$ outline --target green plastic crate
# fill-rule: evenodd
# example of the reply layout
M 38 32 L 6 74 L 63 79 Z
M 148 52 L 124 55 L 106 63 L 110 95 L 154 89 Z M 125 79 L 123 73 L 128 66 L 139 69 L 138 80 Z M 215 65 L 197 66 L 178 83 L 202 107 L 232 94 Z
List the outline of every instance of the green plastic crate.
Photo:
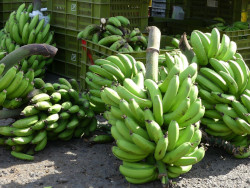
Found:
M 121 0 L 52 0 L 54 1 L 49 1 L 50 3 L 48 7 L 51 12 L 51 23 L 55 26 L 69 29 L 73 29 L 79 31 L 83 29 L 90 24 L 100 24 L 100 18 L 107 18 L 113 16 L 122 15 L 130 19 L 131 23 L 131 27 L 137 27 L 144 31 L 148 23 L 148 6 L 149 0 L 136 0 L 138 1 L 130 0 L 125 1 Z
M 218 7 L 211 7 L 207 6 L 207 0 L 190 0 L 187 5 L 189 10 L 187 16 L 187 17 L 192 18 L 212 19 L 215 17 L 222 17 L 226 22 L 231 23 L 235 21 L 239 21 L 241 17 L 241 6 L 242 0 L 218 0 Z
M 77 40 L 77 36 L 78 32 L 74 30 L 67 29 L 56 27 L 51 27 L 51 30 L 55 31 L 54 38 L 54 40 L 58 49 L 58 53 L 55 57 L 55 65 L 53 62 L 53 65 L 49 67 L 49 71 L 69 78 L 74 78 L 78 80 L 79 80 L 80 67 L 80 61 L 82 50 L 82 48 L 79 40 Z
M 81 66 L 80 78 L 81 88 L 85 88 L 85 79 L 86 73 L 88 70 L 88 66 L 92 64 L 94 64 L 95 59 L 105 58 L 111 55 L 114 55 L 120 53 L 120 52 L 112 50 L 109 48 L 105 46 L 96 44 L 91 41 L 86 40 L 82 40 L 82 46 L 83 50 L 82 51 Z M 172 46 L 171 43 L 172 38 L 167 36 L 162 35 L 161 37 L 161 41 L 160 48 L 161 46 L 160 54 L 163 54 L 167 52 L 180 51 L 178 50 L 164 50 L 165 46 Z M 140 62 L 146 63 L 146 51 L 141 51 L 143 52 L 133 52 L 127 53 L 133 56 L 137 61 L 142 61 Z

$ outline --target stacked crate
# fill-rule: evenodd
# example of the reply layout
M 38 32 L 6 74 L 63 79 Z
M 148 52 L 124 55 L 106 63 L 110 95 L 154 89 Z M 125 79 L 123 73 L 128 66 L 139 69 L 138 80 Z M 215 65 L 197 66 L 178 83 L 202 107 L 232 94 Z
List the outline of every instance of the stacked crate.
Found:
M 131 27 L 139 27 L 143 32 L 148 24 L 148 0 L 137 0 L 139 1 L 129 0 L 124 1 L 122 0 L 54 0 L 49 2 L 49 9 L 51 13 L 51 22 L 52 28 L 55 32 L 55 38 L 57 45 L 59 49 L 58 53 L 55 58 L 55 60 L 50 69 L 54 73 L 68 77 L 75 78 L 78 80 L 80 79 L 81 60 L 82 60 L 81 56 L 82 50 L 80 43 L 77 39 L 77 33 L 82 30 L 88 25 L 93 24 L 100 24 L 100 19 L 120 15 L 127 17 L 131 23 Z

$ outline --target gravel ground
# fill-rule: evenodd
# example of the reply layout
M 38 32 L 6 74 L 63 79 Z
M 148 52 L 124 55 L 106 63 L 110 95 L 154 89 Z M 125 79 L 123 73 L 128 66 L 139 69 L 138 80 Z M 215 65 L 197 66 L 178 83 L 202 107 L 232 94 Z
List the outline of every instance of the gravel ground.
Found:
M 30 162 L 19 160 L 11 156 L 10 152 L 0 146 L 0 188 L 17 188 L 21 187 L 30 188 L 40 187 L 42 188 L 50 186 L 54 188 L 104 188 L 108 187 L 131 188 L 156 188 L 161 186 L 159 181 L 152 182 L 147 184 L 139 185 L 135 185 L 129 184 L 119 172 L 118 168 L 121 161 L 117 159 L 112 155 L 111 148 L 113 144 L 97 145 L 89 145 L 86 139 L 74 139 L 68 142 L 50 141 L 45 149 L 35 155 L 35 160 Z M 250 188 L 250 159 L 236 159 L 231 156 L 221 149 L 209 147 L 204 159 L 199 163 L 193 166 L 190 172 L 178 178 L 172 180 L 174 187 L 186 187 L 209 188 L 213 187 L 238 188 Z M 56 76 L 50 75 L 49 80 L 54 80 Z

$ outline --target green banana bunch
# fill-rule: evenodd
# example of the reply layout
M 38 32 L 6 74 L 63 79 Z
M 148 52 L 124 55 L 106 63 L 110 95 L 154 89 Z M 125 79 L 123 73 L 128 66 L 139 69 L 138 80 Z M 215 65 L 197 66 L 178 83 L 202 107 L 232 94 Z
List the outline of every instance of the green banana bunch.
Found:
M 116 146 L 112 146 L 112 153 L 123 162 L 119 169 L 129 183 L 140 184 L 156 180 L 157 175 L 161 174 L 162 182 L 167 182 L 167 177 L 173 178 L 188 172 L 194 164 L 198 163 L 204 157 L 205 153 L 204 148 L 198 146 L 201 141 L 202 134 L 199 128 L 200 124 L 199 120 L 204 116 L 205 109 L 200 98 L 198 98 L 198 88 L 194 82 L 198 74 L 198 67 L 196 63 L 188 64 L 186 57 L 182 54 L 171 55 L 167 53 L 162 72 L 159 78 L 163 78 L 158 84 L 150 79 L 145 79 L 143 73 L 139 71 L 131 76 L 133 78 L 125 78 L 123 82 L 119 82 L 119 78 L 117 78 L 119 83 L 106 86 L 102 85 L 100 96 L 107 108 L 103 115 L 111 126 L 111 133 L 116 142 Z M 97 61 L 97 64 L 101 63 Z
M 30 5 L 26 10 L 26 4 L 24 3 L 18 7 L 17 11 L 13 11 L 10 15 L 9 19 L 7 21 L 3 30 L 1 30 L 0 35 L 1 40 L 0 47 L 2 49 L 9 53 L 13 51 L 21 46 L 34 43 L 40 43 L 53 44 L 53 38 L 54 32 L 50 31 L 50 25 L 49 23 L 45 25 L 45 20 L 43 19 L 39 20 L 39 14 L 32 18 L 29 17 L 29 13 L 34 8 Z M 25 59 L 18 63 L 19 68 L 26 73 L 28 72 L 31 67 L 34 71 L 36 77 L 43 77 L 47 66 L 52 63 L 53 59 L 41 56 L 42 55 L 34 55 Z M 4 54 L 0 52 L 0 59 Z
M 101 20 L 101 24 L 100 26 L 95 24 L 88 25 L 85 29 L 78 33 L 77 39 L 86 39 L 91 41 L 100 45 L 103 45 L 110 48 L 112 50 L 122 52 L 128 52 L 141 51 L 146 49 L 147 44 L 147 40 L 142 34 L 138 28 L 134 28 L 131 32 L 129 28 L 130 22 L 126 17 L 122 16 L 118 16 L 114 17 L 111 17 L 106 20 L 107 19 L 102 18 Z
M 94 111 L 103 113 L 110 104 L 105 104 L 104 100 L 105 101 L 109 101 L 109 98 L 113 98 L 112 93 L 104 89 L 106 86 L 111 88 L 119 83 L 124 83 L 125 88 L 133 88 L 133 92 L 140 96 L 147 97 L 146 93 L 142 90 L 144 82 L 143 73 L 145 69 L 144 65 L 140 62 L 136 62 L 134 58 L 130 55 L 126 54 L 119 54 L 114 56 L 110 56 L 105 59 L 99 59 L 95 61 L 95 65 L 91 65 L 87 68 L 90 70 L 86 73 L 86 77 L 85 81 L 86 81 L 88 87 L 87 91 L 83 92 L 82 95 L 90 101 L 91 107 Z M 134 76 L 134 80 L 130 79 Z M 101 93 L 106 93 L 102 96 Z
M 79 88 L 75 79 L 69 81 L 63 78 L 59 78 L 58 82 L 53 84 L 44 82 L 41 78 L 35 78 L 34 81 L 35 89 L 29 92 L 27 99 L 29 101 L 28 105 L 24 107 L 21 113 L 21 118 L 17 120 L 10 126 L 0 126 L 0 135 L 4 145 L 11 146 L 12 150 L 11 154 L 17 158 L 25 160 L 34 160 L 33 154 L 44 149 L 46 146 L 48 140 L 53 140 L 57 139 L 64 140 L 69 140 L 73 137 L 78 138 L 84 136 L 89 136 L 97 129 L 97 120 L 94 116 L 93 111 L 89 107 L 89 101 L 78 96 Z M 1 92 L 1 94 L 5 92 Z
M 211 33 L 211 37 L 207 37 L 207 35 L 199 31 L 193 31 L 191 37 L 191 42 L 195 54 L 194 61 L 200 65 L 199 72 L 196 81 L 198 83 L 199 91 L 199 97 L 201 98 L 206 110 L 204 117 L 201 122 L 208 134 L 212 136 L 221 138 L 239 147 L 249 148 L 249 139 L 248 137 L 250 133 L 250 119 L 247 117 L 250 111 L 249 104 L 250 99 L 249 96 L 249 77 L 250 73 L 247 65 L 240 54 L 236 53 L 237 49 L 236 43 L 230 40 L 230 38 L 226 35 L 224 33 L 220 42 L 220 34 L 216 28 L 214 28 Z M 244 157 L 248 157 L 250 152 L 245 152 Z

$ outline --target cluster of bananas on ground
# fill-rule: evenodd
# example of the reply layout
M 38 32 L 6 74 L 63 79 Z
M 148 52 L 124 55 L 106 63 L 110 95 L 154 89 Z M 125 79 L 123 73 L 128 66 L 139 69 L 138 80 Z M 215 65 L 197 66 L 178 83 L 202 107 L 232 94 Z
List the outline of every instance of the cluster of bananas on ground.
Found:
M 248 22 L 243 22 L 239 21 L 235 22 L 231 25 L 226 24 L 224 20 L 224 23 L 222 20 L 221 22 L 211 25 L 208 27 L 206 28 L 211 29 L 216 28 L 221 31 L 236 31 L 249 29 L 249 25 Z
M 79 97 L 78 83 L 73 78 L 70 82 L 63 78 L 59 78 L 59 83 L 45 83 L 41 78 L 37 78 L 33 81 L 37 89 L 34 90 L 29 93 L 29 103 L 22 111 L 20 115 L 25 116 L 9 126 L 0 126 L 0 145 L 6 146 L 12 150 L 11 154 L 15 157 L 26 160 L 33 160 L 33 154 L 44 149 L 48 140 L 52 140 L 59 139 L 64 141 L 69 140 L 73 137 L 89 136 L 91 132 L 95 131 L 97 124 L 97 120 L 94 116 L 93 111 L 89 107 L 89 102 L 85 99 Z
M 105 59 L 99 59 L 95 61 L 95 65 L 90 65 L 88 68 L 89 72 L 87 72 L 85 80 L 88 86 L 88 90 L 81 95 L 84 96 L 90 101 L 93 110 L 97 112 L 101 112 L 103 113 L 106 109 L 105 102 L 105 96 L 101 96 L 101 92 L 103 92 L 104 87 L 111 87 L 111 86 L 119 83 L 127 85 L 132 85 L 129 87 L 133 88 L 137 87 L 134 82 L 138 83 L 142 82 L 143 76 L 145 73 L 145 67 L 143 63 L 134 59 L 131 55 L 125 54 L 117 54 L 119 55 L 110 56 Z M 131 78 L 134 77 L 134 81 L 132 82 L 126 78 Z
M 224 34 L 220 43 L 220 33 L 215 27 L 211 33 L 204 33 L 197 31 L 192 32 L 191 39 L 191 44 L 196 55 L 192 60 L 200 65 L 199 73 L 196 79 L 199 89 L 199 94 L 206 109 L 204 117 L 201 121 L 206 127 L 205 131 L 209 134 L 214 136 L 223 138 L 238 147 L 239 153 L 241 152 L 241 147 L 249 147 L 250 121 L 249 117 L 250 107 L 250 92 L 249 69 L 239 53 L 236 53 L 237 49 L 236 43 L 230 40 L 228 36 Z
M 53 44 L 53 37 L 54 33 L 50 29 L 50 25 L 49 23 L 45 25 L 45 20 L 43 19 L 39 20 L 39 14 L 30 19 L 29 15 L 33 11 L 33 6 L 29 5 L 26 10 L 25 4 L 20 5 L 17 11 L 13 11 L 10 16 L 6 23 L 4 28 L 0 32 L 0 48 L 8 53 L 10 53 L 16 49 L 23 45 L 35 43 L 40 43 Z M 25 73 L 31 68 L 35 71 L 35 77 L 42 77 L 45 72 L 45 68 L 54 60 L 51 58 L 47 58 L 40 55 L 33 55 L 28 58 L 21 61 L 19 65 Z
M 146 37 L 144 37 L 139 29 L 140 28 L 134 28 L 132 31 L 128 28 L 130 24 L 130 21 L 126 18 L 122 16 L 118 16 L 114 17 L 111 17 L 106 20 L 107 19 L 102 18 L 101 21 L 101 26 L 94 24 L 88 26 L 82 31 L 78 34 L 78 39 L 82 39 L 81 38 L 90 40 L 97 44 L 106 46 L 115 51 L 124 52 L 142 51 L 143 49 L 144 51 L 147 46 L 147 41 Z
M 145 79 L 144 74 L 140 71 L 131 78 L 126 78 L 122 84 L 114 84 L 109 87 L 104 87 L 101 93 L 101 98 L 109 110 L 104 112 L 104 116 L 111 125 L 111 133 L 116 141 L 117 146 L 112 147 L 112 151 L 115 156 L 124 162 L 120 167 L 120 172 L 126 177 L 127 181 L 137 184 L 144 183 L 160 178 L 167 183 L 167 177 L 174 178 L 189 171 L 195 163 L 199 162 L 204 157 L 205 151 L 203 147 L 198 147 L 201 140 L 202 135 L 199 129 L 199 121 L 205 113 L 205 108 L 198 97 L 198 87 L 193 83 L 198 73 L 196 62 L 189 65 L 187 59 L 183 54 L 179 53 L 173 56 L 166 54 L 165 72 L 160 74 L 162 81 L 157 83 L 150 79 Z
M 18 70 L 17 66 L 12 66 L 9 70 L 5 70 L 5 64 L 0 64 L 0 107 L 3 107 L 9 109 L 14 109 L 18 108 L 28 102 L 27 97 L 28 93 L 32 91 L 34 87 L 34 82 L 33 84 L 34 76 L 34 72 L 31 68 L 28 72 L 24 73 L 22 70 Z

